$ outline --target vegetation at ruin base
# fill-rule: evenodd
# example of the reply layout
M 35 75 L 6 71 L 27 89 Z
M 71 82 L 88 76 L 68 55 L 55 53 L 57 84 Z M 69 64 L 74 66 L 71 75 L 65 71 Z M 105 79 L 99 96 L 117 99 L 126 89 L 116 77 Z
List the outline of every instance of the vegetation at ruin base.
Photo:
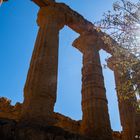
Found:
M 121 52 L 121 49 L 116 51 L 113 50 L 114 52 L 113 56 L 116 58 L 115 67 L 122 76 L 122 80 L 123 78 L 126 79 L 122 82 L 120 82 L 120 84 L 117 89 L 120 95 L 120 98 L 127 99 L 128 99 L 135 95 L 140 96 L 140 0 L 134 2 L 133 0 L 117 0 L 113 5 L 113 9 L 112 11 L 108 11 L 103 15 L 103 19 L 96 23 L 97 26 L 103 31 L 109 34 L 119 45 L 120 46 L 124 48 L 123 50 L 125 50 L 125 54 Z M 109 40 L 108 43 L 110 43 Z M 114 49 L 114 47 L 111 48 Z M 137 102 L 140 103 L 140 101 Z

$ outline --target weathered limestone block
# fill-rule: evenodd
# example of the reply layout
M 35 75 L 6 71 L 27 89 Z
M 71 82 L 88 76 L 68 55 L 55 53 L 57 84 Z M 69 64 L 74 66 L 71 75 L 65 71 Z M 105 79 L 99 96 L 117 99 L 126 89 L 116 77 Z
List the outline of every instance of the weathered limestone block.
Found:
M 81 121 L 77 121 L 73 120 L 70 118 L 65 116 L 58 113 L 55 113 L 55 116 L 56 122 L 55 126 L 59 127 L 67 131 L 78 134 L 82 134 L 80 133 Z
M 39 12 L 37 22 L 39 26 L 39 30 L 38 35 L 33 53 L 27 78 L 24 90 L 24 98 L 22 114 L 21 121 L 36 123 L 42 125 L 51 125 L 56 122 L 55 121 L 54 117 L 53 117 L 54 105 L 56 101 L 57 80 L 58 62 L 58 55 L 59 35 L 59 31 L 64 25 L 65 20 L 65 16 L 61 10 L 61 12 L 55 7 L 48 6 L 46 7 L 42 7 Z
M 49 126 L 43 127 L 39 125 L 28 125 L 14 122 L 13 120 L 4 120 L 0 119 L 0 140 L 95 140 L 93 139 L 87 138 L 87 137 L 72 133 L 69 132 L 62 129 L 58 127 L 53 126 Z
M 76 32 L 82 35 L 83 33 L 88 32 L 96 32 L 98 36 L 98 40 L 101 47 L 103 49 L 107 52 L 113 55 L 114 53 L 118 52 L 122 52 L 123 54 L 127 54 L 130 52 L 125 49 L 119 46 L 119 44 L 108 35 L 107 34 L 103 32 L 98 28 L 91 22 L 86 19 L 81 15 L 77 12 L 72 9 L 67 5 L 63 3 L 52 2 L 54 1 L 52 0 L 31 0 L 34 2 L 39 6 L 42 7 L 44 7 L 48 5 L 50 6 L 59 8 L 60 11 L 63 11 L 63 14 L 64 12 L 67 18 L 66 19 L 66 25 Z
M 0 99 L 0 110 L 3 111 L 7 111 L 7 112 L 11 110 L 13 107 L 11 105 L 11 101 L 9 99 L 2 97 Z
M 20 103 L 16 103 L 16 105 L 14 106 L 11 105 L 11 101 L 8 99 L 3 97 L 1 98 L 0 99 L 0 118 L 11 119 L 18 121 L 20 117 L 21 113 L 22 105 Z
M 83 54 L 83 59 L 82 78 L 82 113 L 83 111 L 82 125 L 81 129 L 85 135 L 98 138 L 105 140 L 112 140 L 112 132 L 109 119 L 108 108 L 107 104 L 108 104 L 106 96 L 103 76 L 101 64 L 100 62 L 99 49 L 96 43 L 97 41 L 97 36 L 93 33 L 82 34 L 78 39 L 77 38 L 73 44 L 73 46 L 80 50 Z
M 50 126 L 44 127 L 33 125 L 18 124 L 18 123 L 13 120 L 5 119 L 0 119 L 0 140 L 101 140 L 99 139 L 92 138 L 88 138 L 84 136 L 77 134 L 72 133 L 64 130 L 58 127 Z M 121 138 L 121 134 L 118 132 L 113 132 L 113 140 L 122 140 Z

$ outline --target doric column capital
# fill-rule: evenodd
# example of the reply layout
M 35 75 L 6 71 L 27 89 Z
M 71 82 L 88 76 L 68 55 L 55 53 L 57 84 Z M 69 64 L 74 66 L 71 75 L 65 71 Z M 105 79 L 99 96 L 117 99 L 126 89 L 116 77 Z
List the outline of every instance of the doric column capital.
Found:
M 40 27 L 48 26 L 52 26 L 51 27 L 60 29 L 63 28 L 64 24 L 65 26 L 65 15 L 63 11 L 58 7 L 52 6 L 48 6 L 44 7 L 40 8 L 40 9 L 38 13 L 38 17 L 37 22 Z
M 117 61 L 116 63 L 117 59 L 116 58 L 112 56 L 113 57 L 108 58 L 107 61 L 107 65 L 110 69 L 114 71 L 116 69 Z
M 74 41 L 72 45 L 83 53 L 87 52 L 88 51 L 89 51 L 96 49 L 94 48 L 99 49 L 97 43 L 98 45 L 97 40 L 98 42 L 98 37 L 93 33 L 87 33 L 82 35 L 81 35 Z
M 122 68 L 123 64 L 122 66 L 123 61 L 124 60 L 119 57 L 115 57 L 113 56 L 107 59 L 107 66 L 113 71 L 118 73 L 122 73 L 123 69 Z

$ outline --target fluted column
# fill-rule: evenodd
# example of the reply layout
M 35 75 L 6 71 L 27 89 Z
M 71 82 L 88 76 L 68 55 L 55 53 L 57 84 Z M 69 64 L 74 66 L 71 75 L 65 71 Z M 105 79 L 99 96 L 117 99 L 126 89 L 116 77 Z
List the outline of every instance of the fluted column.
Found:
M 106 96 L 106 92 L 104 84 L 104 80 L 102 70 L 99 53 L 99 50 L 96 44 L 97 40 L 95 36 L 94 35 L 89 33 L 90 34 L 85 35 L 81 35 L 78 39 L 77 38 L 73 44 L 73 46 L 74 46 L 80 50 L 83 54 L 83 59 L 82 78 L 82 110 L 83 114 L 82 121 L 82 128 L 81 128 L 84 134 L 91 137 L 96 137 L 100 139 L 107 140 L 112 140 L 112 134 L 109 117 L 107 104 L 108 104 Z
M 135 127 L 136 109 L 136 99 L 135 95 L 133 91 L 134 91 L 133 87 L 130 85 L 126 85 L 126 83 L 130 78 L 130 77 L 129 73 L 124 74 L 123 72 L 122 74 L 122 68 L 119 68 L 119 62 L 113 57 L 112 57 L 108 59 L 108 67 L 114 71 L 114 73 L 116 85 L 118 99 L 118 103 L 120 116 L 121 123 L 123 131 L 123 140 L 134 140 L 135 138 Z M 126 92 L 128 93 L 123 93 Z
M 51 124 L 54 122 L 53 115 L 54 105 L 56 101 L 57 80 L 58 60 L 58 55 L 59 35 L 59 31 L 64 25 L 64 19 L 65 19 L 63 14 L 58 11 L 60 10 L 54 7 L 48 6 L 40 9 L 38 16 L 37 22 L 39 26 L 39 30 L 32 57 L 28 74 L 24 90 L 24 100 L 22 114 L 21 118 L 22 120 L 26 120 L 26 122 L 30 122 L 37 123 L 41 125 Z

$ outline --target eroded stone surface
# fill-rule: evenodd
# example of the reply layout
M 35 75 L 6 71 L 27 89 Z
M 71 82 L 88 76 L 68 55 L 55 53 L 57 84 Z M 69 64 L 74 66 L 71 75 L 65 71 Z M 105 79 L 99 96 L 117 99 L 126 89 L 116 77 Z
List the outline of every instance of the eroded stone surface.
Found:
M 66 130 L 73 133 L 81 134 L 81 129 L 80 131 L 81 125 L 81 121 L 77 121 L 73 120 L 70 118 L 65 116 L 58 113 L 53 114 L 55 115 L 55 119 L 57 120 L 55 126 L 57 126 L 64 129 L 65 130 Z
M 1 98 L 0 99 L 0 118 L 4 118 L 11 119 L 18 121 L 19 120 L 22 108 L 22 105 L 20 103 L 16 103 L 16 105 L 14 106 L 11 105 L 11 101 L 8 99 L 3 97 Z
M 118 44 L 109 36 L 99 30 L 90 22 L 66 5 L 62 3 L 57 3 L 52 0 L 32 0 L 40 6 L 37 22 L 39 26 L 39 30 L 31 61 L 26 83 L 24 90 L 24 100 L 23 105 L 18 103 L 14 106 L 10 106 L 10 101 L 5 98 L 0 98 L 0 119 L 0 130 L 0 139 L 5 140 L 44 140 L 89 140 L 89 138 L 82 136 L 83 134 L 89 137 L 93 140 L 113 140 L 124 140 L 132 140 L 133 131 L 136 123 L 136 133 L 139 137 L 140 129 L 139 123 L 140 121 L 140 117 L 139 113 L 134 114 L 134 108 L 128 103 L 124 103 L 120 105 L 120 112 L 122 125 L 124 129 L 123 133 L 116 132 L 112 132 L 110 125 L 108 110 L 103 77 L 99 54 L 99 50 L 103 49 L 112 55 L 114 55 L 118 49 L 124 55 L 127 51 L 118 46 Z M 54 113 L 54 105 L 56 101 L 58 57 L 59 31 L 65 24 L 81 35 L 74 43 L 73 46 L 80 50 L 83 54 L 82 83 L 82 105 L 83 117 L 82 121 L 75 121 L 58 113 Z M 116 81 L 120 82 L 116 77 Z
M 0 118 L 0 139 L 3 140 L 93 140 L 95 139 L 86 138 L 88 137 L 81 136 L 77 134 L 71 133 L 60 128 L 59 127 L 51 126 L 42 127 L 42 126 L 27 124 L 29 125 L 23 124 L 19 124 L 15 122 L 12 120 L 1 120 Z
M 106 96 L 103 75 L 102 70 L 99 53 L 99 49 L 96 45 L 97 38 L 94 34 L 90 33 L 87 34 L 83 35 L 82 35 L 73 43 L 73 47 L 74 46 L 80 50 L 83 54 L 83 59 L 82 78 L 82 109 L 83 115 L 81 129 L 85 135 L 93 137 L 101 138 L 105 140 L 112 140 L 112 132 L 109 119 L 108 108 L 107 104 L 108 104 Z
M 54 106 L 54 105 L 56 101 L 57 79 L 58 63 L 58 55 L 59 35 L 59 31 L 64 25 L 64 19 L 65 15 L 61 14 L 59 14 L 59 9 L 53 7 L 47 6 L 49 7 L 42 7 L 39 12 L 37 21 L 40 28 L 39 29 L 38 35 L 33 53 L 31 62 L 24 90 L 24 99 L 22 112 L 21 117 L 21 121 L 30 121 L 38 124 L 47 125 L 51 125 L 55 123 L 55 120 L 53 116 Z

